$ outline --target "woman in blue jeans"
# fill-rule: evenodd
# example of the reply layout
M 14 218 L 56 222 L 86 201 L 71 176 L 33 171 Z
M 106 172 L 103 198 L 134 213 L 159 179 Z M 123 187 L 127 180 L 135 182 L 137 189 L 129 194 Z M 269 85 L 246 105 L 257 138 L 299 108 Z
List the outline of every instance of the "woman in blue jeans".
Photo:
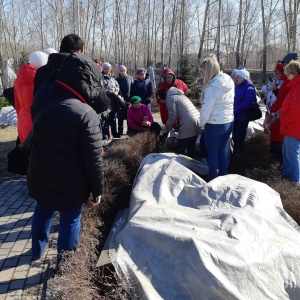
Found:
M 234 83 L 231 77 L 220 70 L 220 66 L 216 59 L 212 57 L 208 57 L 200 64 L 200 71 L 203 76 L 203 86 L 200 100 L 202 104 L 200 111 L 200 124 L 204 129 L 204 137 L 208 155 L 209 177 L 210 181 L 218 176 L 227 175 L 227 171 L 230 159 L 230 138 L 233 128 L 233 119 Z

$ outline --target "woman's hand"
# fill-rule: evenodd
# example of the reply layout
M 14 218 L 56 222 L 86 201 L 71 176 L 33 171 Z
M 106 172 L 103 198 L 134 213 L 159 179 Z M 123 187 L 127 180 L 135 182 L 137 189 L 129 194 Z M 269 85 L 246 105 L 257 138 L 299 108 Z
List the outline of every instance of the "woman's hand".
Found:
M 88 200 L 89 205 L 94 206 L 92 207 L 99 205 L 101 202 L 101 195 L 97 196 L 93 196 L 93 195 L 91 192 L 89 197 Z

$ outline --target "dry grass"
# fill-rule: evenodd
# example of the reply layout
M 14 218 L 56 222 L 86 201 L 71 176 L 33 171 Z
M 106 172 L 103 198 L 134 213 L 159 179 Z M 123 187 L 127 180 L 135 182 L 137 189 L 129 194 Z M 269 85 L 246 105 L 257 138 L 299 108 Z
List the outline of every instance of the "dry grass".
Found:
M 114 143 L 110 148 L 105 151 L 104 159 L 105 181 L 105 189 L 102 200 L 102 204 L 97 211 L 87 207 L 83 210 L 82 221 L 82 226 L 80 243 L 77 251 L 66 256 L 64 260 L 61 264 L 59 275 L 48 281 L 48 288 L 52 293 L 54 299 L 66 299 L 70 300 L 85 299 L 129 299 L 137 298 L 131 293 L 131 289 L 128 284 L 120 281 L 115 272 L 112 265 L 107 265 L 97 269 L 95 267 L 99 254 L 100 250 L 103 246 L 118 210 L 128 206 L 131 191 L 131 187 L 139 166 L 143 158 L 148 154 L 156 150 L 157 140 L 153 134 L 144 133 L 127 140 L 120 140 Z

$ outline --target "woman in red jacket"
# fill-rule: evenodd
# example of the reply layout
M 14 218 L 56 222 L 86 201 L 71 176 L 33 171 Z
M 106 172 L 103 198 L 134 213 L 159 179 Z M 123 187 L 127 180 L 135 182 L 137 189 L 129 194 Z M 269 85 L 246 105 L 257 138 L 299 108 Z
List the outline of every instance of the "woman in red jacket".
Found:
M 31 130 L 32 126 L 32 120 L 30 111 L 33 99 L 34 79 L 36 71 L 38 68 L 46 64 L 49 56 L 45 53 L 40 51 L 37 51 L 30 54 L 29 59 L 29 64 L 26 64 L 20 67 L 14 85 L 14 90 L 15 106 L 18 119 L 17 124 L 17 128 L 19 137 L 21 142 L 25 140 Z
M 181 80 L 180 79 L 176 79 L 176 77 L 173 71 L 172 70 L 167 68 L 162 72 L 162 76 L 163 80 L 158 87 L 157 91 L 163 89 L 169 90 L 172 87 L 174 87 L 181 90 L 185 93 L 187 92 L 188 88 L 186 84 Z M 165 103 L 163 103 L 159 100 L 157 100 L 158 105 L 159 103 L 160 109 L 160 113 L 163 125 L 164 124 L 165 125 L 168 119 L 168 112 Z
M 290 90 L 285 99 L 282 106 L 280 120 L 280 133 L 284 135 L 283 145 L 282 149 L 283 157 L 283 167 L 282 172 L 284 177 L 294 182 L 300 182 L 300 61 L 291 61 L 286 67 L 284 71 L 288 78 L 289 82 L 287 86 Z

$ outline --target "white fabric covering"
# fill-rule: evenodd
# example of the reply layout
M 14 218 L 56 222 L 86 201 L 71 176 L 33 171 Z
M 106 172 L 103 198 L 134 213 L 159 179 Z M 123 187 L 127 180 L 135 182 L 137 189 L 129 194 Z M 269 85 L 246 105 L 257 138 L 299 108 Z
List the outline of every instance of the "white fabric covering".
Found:
M 16 111 L 13 106 L 8 106 L 6 107 L 2 107 L 0 110 L 0 125 L 13 125 L 17 123 L 17 116 Z
M 131 198 L 128 220 L 121 231 L 113 237 L 112 244 L 118 245 L 116 252 L 112 251 L 112 260 L 119 276 L 124 279 L 131 278 L 135 284 L 137 293 L 145 299 L 290 299 L 300 299 L 300 235 L 299 226 L 284 212 L 279 194 L 267 185 L 238 175 L 229 175 L 217 178 L 208 184 L 192 171 L 198 168 L 197 163 L 187 158 L 170 154 L 150 154 L 142 162 L 134 183 Z

